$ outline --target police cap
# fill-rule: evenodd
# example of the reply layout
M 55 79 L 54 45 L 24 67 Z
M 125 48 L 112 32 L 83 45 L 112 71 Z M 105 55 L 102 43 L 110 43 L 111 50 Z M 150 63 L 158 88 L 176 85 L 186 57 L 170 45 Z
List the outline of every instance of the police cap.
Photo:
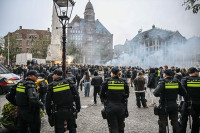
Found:
M 190 75 L 192 73 L 198 72 L 198 71 L 195 67 L 191 67 L 190 69 L 189 67 L 189 71 Z
M 57 70 L 54 70 L 53 74 L 57 74 L 58 76 L 62 76 L 63 72 L 63 71 L 59 69 L 55 69 Z
M 168 76 L 172 76 L 173 74 L 172 70 L 168 69 L 164 70 L 164 73 Z
M 34 70 L 31 70 L 27 72 L 27 76 L 31 75 L 29 76 L 33 75 L 38 77 L 39 76 L 41 75 Z
M 114 74 L 117 75 L 117 74 L 120 70 L 116 67 L 115 67 L 110 71 Z

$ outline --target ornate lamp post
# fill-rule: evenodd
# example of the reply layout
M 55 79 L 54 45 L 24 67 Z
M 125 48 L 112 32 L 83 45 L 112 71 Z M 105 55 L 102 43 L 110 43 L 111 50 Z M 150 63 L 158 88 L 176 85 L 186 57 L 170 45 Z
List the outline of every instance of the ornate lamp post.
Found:
M 53 0 L 57 15 L 59 18 L 60 23 L 61 21 L 63 31 L 63 35 L 62 39 L 63 39 L 62 60 L 62 64 L 63 78 L 66 78 L 66 28 L 69 28 L 67 27 L 66 27 L 69 22 L 69 20 L 70 20 L 73 9 L 73 8 L 75 4 L 74 0 Z

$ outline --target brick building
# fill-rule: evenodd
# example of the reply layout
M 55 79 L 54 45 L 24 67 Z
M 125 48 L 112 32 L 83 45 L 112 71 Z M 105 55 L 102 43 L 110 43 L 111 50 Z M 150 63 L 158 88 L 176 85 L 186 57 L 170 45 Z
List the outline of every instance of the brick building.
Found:
M 19 28 L 19 29 L 13 32 L 10 32 L 4 37 L 6 41 L 5 45 L 7 45 L 8 41 L 8 35 L 9 33 L 9 38 L 13 40 L 12 41 L 10 45 L 12 45 L 12 48 L 11 46 L 10 51 L 18 53 L 32 53 L 34 58 L 46 58 L 47 50 L 47 48 L 50 43 L 51 37 L 51 33 L 49 28 L 46 30 L 41 30 L 27 29 L 23 29 L 21 25 Z
M 81 59 L 81 63 L 94 64 L 100 64 L 104 63 L 109 60 L 112 59 L 113 53 L 113 34 L 110 33 L 102 24 L 99 20 L 95 20 L 95 13 L 91 2 L 89 1 L 86 6 L 84 14 L 84 19 L 79 17 L 77 14 L 69 25 L 73 27 L 72 29 L 68 29 L 67 35 L 68 43 L 73 43 L 78 47 L 81 49 L 81 55 L 82 53 Z

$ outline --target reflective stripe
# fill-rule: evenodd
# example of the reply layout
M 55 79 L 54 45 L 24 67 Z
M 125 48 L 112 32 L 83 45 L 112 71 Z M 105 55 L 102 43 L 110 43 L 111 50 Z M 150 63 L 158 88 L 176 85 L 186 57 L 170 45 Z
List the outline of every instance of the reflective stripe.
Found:
M 124 90 L 124 84 L 108 84 L 108 89 L 113 90 Z
M 16 86 L 19 88 L 25 88 L 25 86 Z
M 16 90 L 16 91 L 25 93 L 25 89 L 22 89 L 17 87 Z
M 63 85 L 59 85 L 52 87 L 54 88 L 58 88 L 62 87 L 69 86 L 69 84 L 65 84 Z
M 116 86 L 124 86 L 124 84 L 109 84 L 107 85 Z
M 178 83 L 165 83 L 165 89 L 178 89 L 179 87 Z
M 160 72 L 162 71 L 158 70 L 158 77 L 160 77 Z
M 187 87 L 200 87 L 200 84 L 187 84 Z
M 180 87 L 178 86 L 165 86 L 165 89 L 178 89 Z
M 196 84 L 200 84 L 200 82 L 186 82 L 189 83 Z
M 53 92 L 58 92 L 70 89 L 70 86 L 65 86 L 67 87 L 56 88 L 58 89 L 53 89 Z

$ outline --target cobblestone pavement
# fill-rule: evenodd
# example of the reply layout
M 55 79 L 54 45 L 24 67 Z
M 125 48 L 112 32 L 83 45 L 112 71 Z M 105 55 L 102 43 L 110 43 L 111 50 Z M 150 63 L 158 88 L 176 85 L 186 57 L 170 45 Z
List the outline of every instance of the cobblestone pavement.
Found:
M 103 119 L 102 120 L 101 111 L 103 109 L 103 105 L 100 102 L 100 100 L 98 96 L 97 106 L 93 105 L 93 87 L 91 87 L 90 93 L 90 97 L 84 97 L 84 91 L 80 91 L 81 103 L 82 107 L 81 111 L 78 115 L 77 124 L 77 132 L 80 133 L 108 133 L 107 121 Z M 153 107 L 145 108 L 137 108 L 136 105 L 135 98 L 136 100 L 135 95 L 133 91 L 133 88 L 130 88 L 130 95 L 128 105 L 129 112 L 129 116 L 125 121 L 125 133 L 157 133 L 158 131 L 158 127 L 157 120 L 158 122 L 158 117 L 154 115 L 153 111 Z M 54 128 L 50 127 L 47 120 L 47 116 L 46 116 L 42 118 L 42 126 L 41 133 L 54 133 Z M 1 95 L 3 96 L 0 96 L 0 108 L 2 109 L 3 104 L 7 102 L 6 98 L 5 100 L 5 95 Z M 4 129 L 3 128 L 2 132 L 0 128 L 0 132 L 5 133 L 6 133 L 6 130 Z M 171 126 L 170 129 L 171 131 Z

